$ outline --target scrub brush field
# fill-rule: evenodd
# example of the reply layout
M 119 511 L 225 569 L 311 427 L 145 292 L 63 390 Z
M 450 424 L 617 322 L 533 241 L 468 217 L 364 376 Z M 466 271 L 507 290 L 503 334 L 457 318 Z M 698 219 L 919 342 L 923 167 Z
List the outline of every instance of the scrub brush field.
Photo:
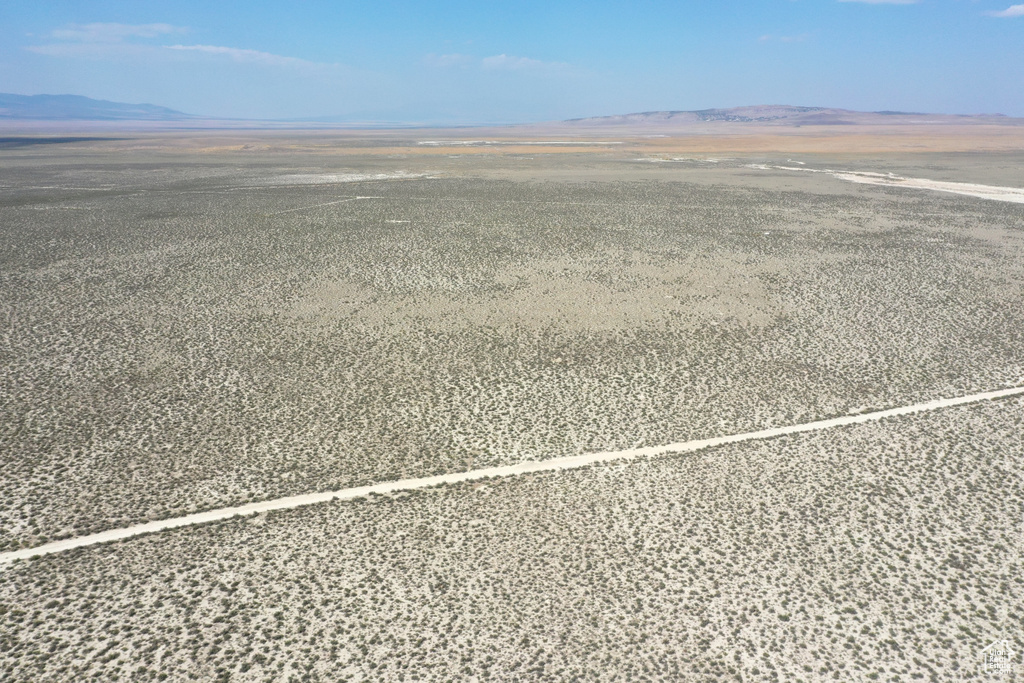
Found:
M 12 147 L 0 164 L 0 553 L 147 522 L 278 498 L 607 451 L 621 451 L 737 434 L 1024 386 L 1024 204 L 1017 202 L 1021 157 L 1010 154 L 774 155 L 762 152 L 680 157 L 658 152 L 650 141 L 541 146 L 458 146 L 406 132 L 377 136 L 143 136 Z M 333 680 L 953 679 L 977 674 L 976 652 L 999 637 L 1024 652 L 1020 605 L 1022 402 L 1013 397 L 803 434 L 725 445 L 688 454 L 341 501 L 172 531 L 0 566 L 0 677 L 15 680 Z

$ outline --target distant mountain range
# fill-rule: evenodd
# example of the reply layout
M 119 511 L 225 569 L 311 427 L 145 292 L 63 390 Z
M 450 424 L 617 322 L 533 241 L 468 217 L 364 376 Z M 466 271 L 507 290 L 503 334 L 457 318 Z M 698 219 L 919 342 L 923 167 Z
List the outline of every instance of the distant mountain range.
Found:
M 140 121 L 176 121 L 198 118 L 169 108 L 148 104 L 129 104 L 95 99 L 74 95 L 23 95 L 0 93 L 0 119 L 47 120 Z
M 720 124 L 748 124 L 789 127 L 798 126 L 888 125 L 928 123 L 933 124 L 999 123 L 1013 125 L 1024 124 L 1024 119 L 1011 118 L 998 114 L 958 115 L 914 113 L 892 111 L 862 112 L 833 108 L 780 105 L 761 105 L 731 108 L 684 111 L 657 111 L 573 119 L 563 121 L 524 125 L 529 128 L 582 129 L 682 131 Z M 375 122 L 364 115 L 358 122 L 347 116 L 323 117 L 270 121 L 216 119 L 188 114 L 165 107 L 149 104 L 132 104 L 94 99 L 76 95 L 23 95 L 0 93 L 0 120 L 167 122 L 188 121 L 192 125 L 215 127 L 264 126 L 276 128 L 293 126 L 365 128 L 404 127 L 416 124 L 401 124 L 392 116 L 390 122 Z
M 889 111 L 863 112 L 833 108 L 780 105 L 760 105 L 722 109 L 710 109 L 687 111 L 658 111 L 609 116 L 583 118 L 564 121 L 563 125 L 578 127 L 648 126 L 661 128 L 684 127 L 709 123 L 747 123 L 783 126 L 862 125 L 879 124 L 926 123 L 1014 122 L 1019 121 L 999 114 L 957 115 Z

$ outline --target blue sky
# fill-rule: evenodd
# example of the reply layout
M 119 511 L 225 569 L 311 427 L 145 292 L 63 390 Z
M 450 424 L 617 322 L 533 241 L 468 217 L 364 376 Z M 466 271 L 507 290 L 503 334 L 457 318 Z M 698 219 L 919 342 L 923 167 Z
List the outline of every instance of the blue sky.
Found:
M 191 113 L 228 117 L 275 118 L 342 116 L 364 119 L 458 123 L 530 121 L 664 109 L 693 109 L 770 103 L 956 113 L 999 112 L 1024 117 L 1024 5 L 1010 0 L 827 0 L 570 2 L 560 1 L 395 2 L 179 0 L 165 1 L 12 0 L 0 4 L 0 92 L 70 94 L 113 100 L 159 104 Z

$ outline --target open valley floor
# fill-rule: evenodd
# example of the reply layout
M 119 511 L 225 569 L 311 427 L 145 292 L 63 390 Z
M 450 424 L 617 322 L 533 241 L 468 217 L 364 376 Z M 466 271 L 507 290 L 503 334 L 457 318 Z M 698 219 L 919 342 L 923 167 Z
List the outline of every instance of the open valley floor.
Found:
M 62 143 L 35 144 L 39 132 L 10 134 L 0 157 L 0 555 L 165 519 L 291 497 L 597 454 L 638 451 L 1024 387 L 1024 142 L 1003 132 L 975 146 L 965 136 L 885 138 L 707 138 L 408 130 L 402 131 L 284 131 L 70 132 Z M 0 679 L 17 681 L 280 680 L 982 680 L 982 649 L 999 640 L 1024 653 L 1024 399 L 1010 392 L 998 398 L 672 454 L 323 502 L 0 563 Z

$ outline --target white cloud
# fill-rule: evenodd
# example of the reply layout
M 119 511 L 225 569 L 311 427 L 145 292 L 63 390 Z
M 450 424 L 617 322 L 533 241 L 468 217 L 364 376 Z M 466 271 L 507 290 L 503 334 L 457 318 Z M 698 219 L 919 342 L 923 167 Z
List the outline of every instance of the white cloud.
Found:
M 422 61 L 427 66 L 438 68 L 460 68 L 464 69 L 472 67 L 487 71 L 524 71 L 540 72 L 563 71 L 571 68 L 569 64 L 558 62 L 547 62 L 531 58 L 502 54 L 481 58 L 460 54 L 444 54 L 440 55 L 431 53 L 425 56 Z
M 110 59 L 141 58 L 146 55 L 152 55 L 160 50 L 152 46 L 113 41 L 105 42 L 71 42 L 26 46 L 25 50 L 38 54 L 54 57 L 89 59 Z
M 1007 18 L 1020 17 L 1024 16 L 1024 4 L 1015 4 L 1017 5 L 1012 5 L 1006 9 L 1001 11 L 993 11 L 986 13 L 989 15 L 995 17 Z
M 196 54 L 212 59 L 224 59 L 243 64 L 300 69 L 308 71 L 341 68 L 339 64 L 327 64 L 255 50 L 208 45 L 177 45 L 161 46 L 124 41 L 80 41 L 28 46 L 24 49 L 34 53 L 53 57 L 108 60 L 121 60 L 128 59 L 152 61 L 166 59 L 174 55 Z
M 151 38 L 163 35 L 184 32 L 185 28 L 177 27 L 163 23 L 135 25 L 116 23 L 91 23 L 87 24 L 71 24 L 65 27 L 53 30 L 50 34 L 52 38 L 60 40 L 88 42 L 119 42 L 127 38 Z
M 56 57 L 92 59 L 111 59 L 140 58 L 145 55 L 157 52 L 159 48 L 137 40 L 187 32 L 185 28 L 163 23 L 141 24 L 137 25 L 116 23 L 90 23 L 86 24 L 69 24 L 51 31 L 47 36 L 60 42 L 28 46 L 24 48 L 33 53 Z
M 488 70 L 511 70 L 515 71 L 522 70 L 555 69 L 561 69 L 567 67 L 567 64 L 556 62 L 546 62 L 530 58 L 512 56 L 503 54 L 492 56 L 481 59 L 481 67 Z
M 322 67 L 331 65 L 249 49 L 245 49 L 207 45 L 172 45 L 163 47 L 170 50 L 189 51 L 226 57 L 240 63 L 251 63 L 272 66 L 313 67 Z
M 439 68 L 462 67 L 468 66 L 472 64 L 476 61 L 473 57 L 461 54 L 447 54 L 439 55 L 431 53 L 425 56 L 423 60 L 426 65 Z
M 152 38 L 186 32 L 183 28 L 164 23 L 134 25 L 115 23 L 91 23 L 87 24 L 71 24 L 52 31 L 49 36 L 62 42 L 30 46 L 24 48 L 34 53 L 57 57 L 96 59 L 153 58 L 170 55 L 169 50 L 202 54 L 229 59 L 235 62 L 280 67 L 309 68 L 321 68 L 338 66 L 248 49 L 209 45 L 154 45 L 132 39 Z

